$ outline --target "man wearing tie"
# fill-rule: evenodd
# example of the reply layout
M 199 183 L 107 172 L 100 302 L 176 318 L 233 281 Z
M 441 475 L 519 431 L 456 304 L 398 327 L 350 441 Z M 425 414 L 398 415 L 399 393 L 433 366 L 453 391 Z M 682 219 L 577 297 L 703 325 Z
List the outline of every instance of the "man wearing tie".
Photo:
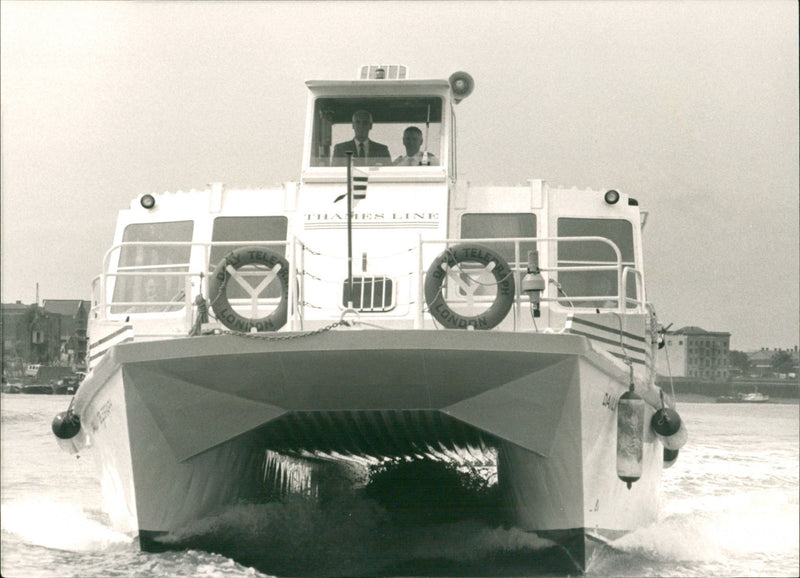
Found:
M 373 123 L 371 114 L 365 110 L 358 110 L 353 114 L 352 125 L 354 132 L 354 139 L 336 144 L 333 151 L 332 166 L 345 166 L 347 162 L 346 152 L 353 152 L 354 165 L 392 165 L 391 157 L 387 146 L 369 139 L 369 133 Z

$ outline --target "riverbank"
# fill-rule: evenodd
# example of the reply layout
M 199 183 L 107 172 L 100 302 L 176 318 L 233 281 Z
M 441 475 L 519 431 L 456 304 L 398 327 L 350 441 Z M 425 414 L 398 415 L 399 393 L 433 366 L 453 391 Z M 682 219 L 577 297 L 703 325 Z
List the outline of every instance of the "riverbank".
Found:
M 727 381 L 698 381 L 694 379 L 676 377 L 671 380 L 664 376 L 658 376 L 656 384 L 666 392 L 674 391 L 679 399 L 692 395 L 696 395 L 708 398 L 715 402 L 717 396 L 743 394 L 757 392 L 767 395 L 771 401 L 779 399 L 796 403 L 800 396 L 800 382 L 796 379 L 744 379 L 738 378 Z
M 716 396 L 712 396 L 694 393 L 676 393 L 677 403 L 716 403 Z M 796 398 L 789 398 L 771 397 L 769 401 L 764 403 L 791 405 L 800 405 L 800 399 Z

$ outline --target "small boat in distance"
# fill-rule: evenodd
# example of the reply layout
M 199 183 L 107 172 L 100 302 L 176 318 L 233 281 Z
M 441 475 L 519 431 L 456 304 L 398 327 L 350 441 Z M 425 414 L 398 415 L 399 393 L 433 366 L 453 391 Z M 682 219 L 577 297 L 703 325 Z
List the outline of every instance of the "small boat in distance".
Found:
M 21 393 L 28 394 L 53 394 L 54 392 L 52 385 L 48 384 L 43 384 L 32 383 L 28 384 L 23 384 L 21 389 Z
M 12 383 L 10 382 L 2 382 L 2 393 L 14 393 L 14 394 L 22 392 L 22 382 L 16 382 Z
M 76 392 L 84 376 L 81 372 L 68 375 L 50 383 L 54 394 L 67 394 L 71 395 Z
M 655 384 L 660 325 L 646 294 L 642 234 L 647 215 L 634 197 L 612 188 L 561 188 L 533 179 L 520 186 L 475 186 L 457 175 L 455 107 L 473 91 L 473 78 L 459 71 L 446 79 L 411 79 L 405 66 L 363 66 L 357 79 L 309 81 L 303 161 L 298 181 L 260 190 L 229 188 L 218 182 L 203 190 L 141 195 L 119 214 L 115 235 L 94 285 L 88 332 L 90 370 L 67 410 L 54 418 L 53 431 L 66 450 L 95 454 L 107 509 L 116 530 L 130 533 L 147 552 L 176 547 L 182 528 L 236 504 L 305 500 L 317 505 L 339 492 L 364 493 L 402 522 L 419 509 L 448 509 L 447 499 L 416 504 L 396 496 L 427 496 L 437 468 L 487 468 L 492 490 L 480 522 L 546 539 L 571 573 L 584 572 L 595 547 L 656 521 L 662 470 L 673 464 L 687 436 L 672 399 Z M 476 575 L 476 560 L 439 567 L 439 544 L 426 544 L 426 575 Z M 421 463 L 423 475 L 376 479 L 379 471 Z M 497 575 L 501 553 L 486 555 L 487 575 Z M 360 569 L 363 575 L 388 575 L 393 565 Z M 402 491 L 376 491 L 388 479 Z M 314 575 L 314 568 L 298 567 L 290 575 Z M 518 576 L 537 569 L 518 566 L 509 571 Z M 443 517 L 471 515 L 454 508 Z
M 770 400 L 769 396 L 756 390 L 753 392 L 740 392 L 733 395 L 724 395 L 716 398 L 716 403 L 764 403 Z

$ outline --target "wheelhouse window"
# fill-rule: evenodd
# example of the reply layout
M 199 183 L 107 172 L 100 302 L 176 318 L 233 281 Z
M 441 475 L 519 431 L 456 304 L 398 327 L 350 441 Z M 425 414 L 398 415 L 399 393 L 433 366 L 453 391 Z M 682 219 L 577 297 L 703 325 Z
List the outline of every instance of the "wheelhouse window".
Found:
M 212 237 L 212 244 L 209 261 L 209 271 L 213 271 L 228 253 L 244 246 L 257 245 L 264 242 L 277 241 L 282 243 L 287 240 L 288 220 L 285 216 L 240 216 L 230 217 L 216 217 L 213 224 Z M 249 299 L 249 296 L 242 287 L 231 284 L 227 289 L 229 299 Z M 264 292 L 265 298 L 280 298 L 281 290 L 279 283 L 273 281 Z M 286 254 L 286 244 L 272 244 L 264 247 L 282 256 Z M 236 245 L 218 243 L 242 242 Z
M 118 271 L 114 286 L 112 313 L 133 313 L 178 311 L 184 306 L 186 275 L 188 271 L 193 229 L 193 221 L 131 224 L 123 232 L 123 246 L 120 251 Z
M 401 158 L 408 153 L 404 143 L 404 133 L 408 129 L 422 140 L 418 157 L 421 161 L 424 152 L 428 151 L 427 162 L 432 165 L 442 164 L 442 117 L 443 103 L 440 97 L 375 97 L 371 98 L 320 98 L 316 100 L 310 166 L 345 166 L 347 160 L 346 151 L 354 152 L 354 165 L 385 166 L 419 166 L 415 159 L 404 162 Z M 370 151 L 359 157 L 354 140 L 354 113 L 365 110 L 371 116 L 372 124 L 368 134 Z
M 532 238 L 536 236 L 536 216 L 532 213 L 468 213 L 461 216 L 461 239 L 508 238 Z M 517 262 L 514 242 L 487 242 L 486 245 L 494 249 L 513 266 Z M 536 249 L 536 243 L 532 241 L 522 241 L 519 245 L 519 263 L 527 263 L 527 251 Z
M 619 306 L 617 270 L 610 267 L 617 265 L 617 257 L 611 246 L 603 241 L 564 241 L 558 243 L 558 267 L 559 297 L 562 305 L 576 307 L 589 307 L 598 308 Z M 558 237 L 587 237 L 594 236 L 606 238 L 618 246 L 623 267 L 635 267 L 632 223 L 625 220 L 613 219 L 558 218 Z M 635 299 L 637 295 L 636 277 L 630 274 L 625 289 L 626 297 Z M 605 269 L 591 270 L 569 270 L 589 266 L 609 266 Z

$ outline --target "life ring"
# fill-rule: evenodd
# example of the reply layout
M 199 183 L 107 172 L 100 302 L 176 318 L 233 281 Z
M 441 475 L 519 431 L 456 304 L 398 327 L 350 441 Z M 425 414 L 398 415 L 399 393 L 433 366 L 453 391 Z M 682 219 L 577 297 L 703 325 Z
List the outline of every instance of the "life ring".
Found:
M 287 322 L 288 301 L 289 265 L 287 260 L 281 255 L 263 247 L 250 246 L 236 249 L 224 257 L 216 266 L 214 272 L 209 281 L 209 294 L 212 308 L 217 319 L 230 329 L 237 331 L 250 332 L 253 327 L 258 331 L 277 331 Z M 272 272 L 279 266 L 276 276 L 280 283 L 281 293 L 280 301 L 274 311 L 264 317 L 256 318 L 245 317 L 237 313 L 229 303 L 226 287 L 235 274 L 230 269 L 236 271 L 245 266 L 253 263 L 264 265 Z M 245 281 L 237 279 L 254 301 L 260 295 Z
M 432 316 L 440 323 L 448 328 L 459 328 L 490 329 L 498 325 L 507 315 L 514 302 L 515 284 L 513 273 L 508 263 L 496 252 L 483 245 L 465 243 L 450 247 L 438 256 L 432 263 L 427 272 L 424 287 L 425 298 Z M 464 262 L 482 263 L 487 268 L 492 264 L 491 272 L 494 277 L 497 288 L 495 299 L 490 308 L 481 314 L 469 317 L 458 314 L 449 307 L 443 296 L 442 289 L 449 268 Z

